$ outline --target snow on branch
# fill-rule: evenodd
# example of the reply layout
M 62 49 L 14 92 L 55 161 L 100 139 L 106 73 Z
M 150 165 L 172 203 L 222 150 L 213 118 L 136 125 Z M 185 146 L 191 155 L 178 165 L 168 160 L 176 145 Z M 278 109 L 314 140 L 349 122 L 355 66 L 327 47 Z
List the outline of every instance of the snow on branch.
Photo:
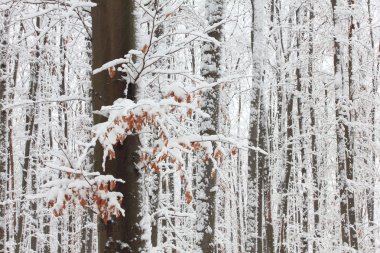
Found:
M 73 101 L 78 101 L 89 102 L 89 99 L 84 98 L 81 96 L 60 96 L 56 98 L 49 98 L 38 100 L 23 100 L 10 104 L 3 106 L 2 110 L 6 110 L 13 109 L 17 107 L 23 106 L 27 106 L 32 104 L 47 103 L 59 103 Z
M 153 19 L 148 21 L 151 23 L 150 37 L 143 47 L 139 50 L 130 50 L 128 54 L 123 58 L 113 60 L 104 64 L 100 67 L 92 71 L 94 75 L 106 70 L 112 70 L 115 66 L 120 65 L 122 66 L 118 70 L 125 73 L 128 83 L 135 83 L 145 75 L 152 73 L 156 70 L 155 64 L 165 58 L 167 58 L 181 50 L 188 48 L 193 41 L 204 41 L 213 43 L 217 45 L 221 43 L 214 38 L 209 36 L 208 33 L 227 22 L 229 20 L 223 20 L 220 22 L 211 26 L 204 28 L 201 21 L 193 22 L 188 22 L 183 24 L 184 28 L 180 30 L 176 28 L 176 31 L 163 34 L 154 38 L 155 30 L 169 22 L 168 26 L 173 26 L 177 27 L 178 23 L 172 21 L 169 17 L 181 15 L 181 19 L 185 19 L 186 15 L 190 11 L 186 8 L 181 8 L 183 4 L 183 0 L 168 7 L 164 10 L 158 10 L 152 11 L 143 6 L 139 1 L 136 1 L 139 6 L 143 9 L 147 15 Z M 157 45 L 162 42 L 163 39 L 177 33 L 181 33 L 187 36 L 184 39 L 177 41 L 167 48 L 159 50 L 151 50 Z M 158 11 L 163 12 L 158 16 Z M 164 8 L 165 4 L 160 7 L 160 8 Z
M 67 172 L 63 178 L 51 181 L 41 187 L 48 189 L 47 195 L 48 207 L 53 209 L 54 215 L 57 216 L 62 215 L 67 205 L 71 203 L 75 206 L 80 205 L 84 208 L 87 207 L 91 208 L 95 207 L 99 217 L 106 221 L 113 215 L 117 216 L 124 215 L 124 211 L 121 207 L 122 198 L 123 198 L 122 194 L 118 192 L 113 192 L 117 182 L 124 183 L 122 179 L 117 179 L 110 175 L 99 175 L 95 174 L 91 175 L 87 174 L 86 176 L 80 173 L 73 173 Z M 97 175 L 90 179 L 86 177 Z
M 185 188 L 184 195 L 186 204 L 190 204 L 193 198 L 190 180 L 186 171 L 187 167 L 186 158 L 187 154 L 194 153 L 201 157 L 204 163 L 212 165 L 212 173 L 214 177 L 227 153 L 237 155 L 237 148 L 247 148 L 255 150 L 263 154 L 268 154 L 259 148 L 251 147 L 242 147 L 237 140 L 220 135 L 201 136 L 199 125 L 210 116 L 201 110 L 200 99 L 202 92 L 221 84 L 231 82 L 243 77 L 228 77 L 220 79 L 213 83 L 209 83 L 202 77 L 191 73 L 184 69 L 172 69 L 166 65 L 169 58 L 189 48 L 193 42 L 203 43 L 204 41 L 219 44 L 219 42 L 206 34 L 228 21 L 225 20 L 212 26 L 203 27 L 206 22 L 199 20 L 192 22 L 185 22 L 187 15 L 191 10 L 187 8 L 182 1 L 167 1 L 167 3 L 151 9 L 141 5 L 149 31 L 149 36 L 142 43 L 142 48 L 132 50 L 123 58 L 114 59 L 93 70 L 93 75 L 107 70 L 110 78 L 115 78 L 115 71 L 120 71 L 128 84 L 143 87 L 150 87 L 159 86 L 159 96 L 140 100 L 136 102 L 125 98 L 117 99 L 111 106 L 104 106 L 98 111 L 93 112 L 108 117 L 107 121 L 94 126 L 92 143 L 86 146 L 85 156 L 98 140 L 103 148 L 103 159 L 102 168 L 106 169 L 106 161 L 116 158 L 114 145 L 124 145 L 127 136 L 132 135 L 149 136 L 149 142 L 143 144 L 139 151 L 140 159 L 138 167 L 146 172 L 161 173 L 178 173 Z M 59 215 L 64 207 L 65 203 L 72 199 L 77 199 L 82 206 L 95 206 L 103 219 L 107 220 L 111 215 L 118 215 L 123 212 L 118 203 L 122 197 L 119 193 L 111 193 L 116 183 L 121 181 L 112 177 L 99 179 L 100 175 L 83 173 L 78 165 L 72 165 L 73 168 L 50 166 L 67 174 L 67 179 L 47 185 L 55 189 L 50 197 L 50 205 Z M 174 35 L 184 37 L 168 45 L 164 39 Z M 157 33 L 160 27 L 166 27 L 169 32 Z M 228 143 L 228 149 L 219 143 Z M 182 22 L 175 18 L 180 15 Z M 173 79 L 167 76 L 182 77 Z M 161 77 L 159 84 L 156 77 Z M 179 21 L 182 27 L 178 28 Z M 79 161 L 84 159 L 82 155 Z M 171 2 L 177 3 L 172 6 Z
M 65 155 L 69 163 L 70 167 L 49 163 L 45 164 L 46 168 L 56 170 L 60 172 L 62 176 L 58 179 L 47 182 L 42 187 L 45 191 L 45 195 L 48 202 L 48 207 L 52 209 L 55 216 L 62 215 L 67 206 L 71 203 L 74 207 L 81 206 L 84 208 L 88 208 L 98 214 L 98 216 L 106 222 L 112 216 L 118 217 L 120 214 L 124 216 L 124 211 L 121 207 L 123 196 L 120 192 L 114 192 L 117 183 L 124 183 L 123 180 L 115 178 L 111 175 L 102 175 L 98 172 L 90 172 L 82 170 L 86 159 L 90 154 L 90 150 L 96 145 L 97 135 L 89 143 L 85 143 L 83 152 L 77 159 L 71 160 Z
M 98 68 L 94 70 L 93 69 L 93 73 L 94 75 L 99 73 L 103 71 L 113 67 L 115 66 L 126 62 L 126 59 L 124 58 L 118 58 L 120 59 L 115 59 L 104 64 L 99 68 Z

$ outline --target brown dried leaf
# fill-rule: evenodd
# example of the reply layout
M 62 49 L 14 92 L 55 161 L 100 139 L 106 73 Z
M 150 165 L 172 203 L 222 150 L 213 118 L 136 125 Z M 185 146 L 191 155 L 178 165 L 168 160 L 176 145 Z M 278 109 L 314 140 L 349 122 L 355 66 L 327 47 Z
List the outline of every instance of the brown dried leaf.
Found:
M 88 202 L 84 199 L 82 199 L 81 198 L 80 203 L 82 207 L 86 207 L 87 203 Z
M 238 150 L 236 149 L 238 148 L 234 147 L 231 149 L 231 153 L 233 156 L 237 155 Z
M 140 50 L 145 54 L 146 54 L 148 50 L 148 46 L 146 43 L 143 48 Z
M 134 127 L 134 119 L 133 115 L 130 115 L 128 118 L 128 126 L 131 131 Z
M 159 167 L 158 167 L 156 163 L 153 163 L 151 166 L 151 167 L 157 174 L 160 173 Z
M 188 191 L 186 191 L 185 195 L 186 203 L 189 204 L 191 203 L 193 198 L 191 193 Z
M 50 200 L 48 203 L 48 208 L 50 208 L 54 206 L 55 202 L 56 201 Z
M 108 74 L 111 79 L 113 79 L 116 75 L 116 71 L 115 67 L 112 67 L 108 68 Z
M 108 223 L 107 222 L 109 218 L 107 211 L 105 214 L 104 212 L 103 219 L 104 223 Z
M 193 113 L 192 109 L 189 109 L 187 113 L 187 116 L 191 118 L 192 117 L 192 113 Z
M 115 189 L 116 185 L 116 181 L 114 180 L 112 181 L 111 181 L 110 185 L 110 189 L 111 191 Z

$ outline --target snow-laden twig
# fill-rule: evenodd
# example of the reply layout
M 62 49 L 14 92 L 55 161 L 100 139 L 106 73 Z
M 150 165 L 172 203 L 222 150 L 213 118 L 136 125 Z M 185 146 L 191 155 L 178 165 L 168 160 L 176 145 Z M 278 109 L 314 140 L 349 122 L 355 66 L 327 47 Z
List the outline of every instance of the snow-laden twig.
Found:
M 55 103 L 60 103 L 72 101 L 78 101 L 89 102 L 89 99 L 81 97 L 82 96 L 60 96 L 56 98 L 49 98 L 37 100 L 24 100 L 16 102 L 3 106 L 2 110 L 8 110 L 16 108 L 16 107 L 27 106 L 34 104 Z

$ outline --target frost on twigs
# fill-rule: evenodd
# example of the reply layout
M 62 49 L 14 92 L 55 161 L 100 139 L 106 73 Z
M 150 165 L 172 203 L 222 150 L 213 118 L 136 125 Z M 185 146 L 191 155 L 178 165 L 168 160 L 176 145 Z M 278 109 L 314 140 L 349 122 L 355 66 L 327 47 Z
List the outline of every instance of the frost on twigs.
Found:
M 174 84 L 171 88 L 163 91 L 164 95 L 163 99 L 157 101 L 146 99 L 142 99 L 136 103 L 127 99 L 119 99 L 111 106 L 106 106 L 101 109 L 101 113 L 108 115 L 108 121 L 94 126 L 94 133 L 104 150 L 103 157 L 103 168 L 105 168 L 105 162 L 107 158 L 111 160 L 115 158 L 114 144 L 123 144 L 128 135 L 137 134 L 149 134 L 152 140 L 149 145 L 142 146 L 139 151 L 140 157 L 140 163 L 137 165 L 146 172 L 151 171 L 158 173 L 169 168 L 173 169 L 180 174 L 181 179 L 186 189 L 185 193 L 186 203 L 190 204 L 193 198 L 185 171 L 186 167 L 185 155 L 191 153 L 197 153 L 202 156 L 205 163 L 211 162 L 214 166 L 216 171 L 226 153 L 220 145 L 214 148 L 210 140 L 201 136 L 196 128 L 191 124 L 196 118 L 209 117 L 199 109 L 198 96 L 194 93 L 190 93 L 183 87 Z
M 128 85 L 135 85 L 139 88 L 140 98 L 137 102 L 124 98 L 114 101 L 113 105 L 103 107 L 97 113 L 107 117 L 107 121 L 94 126 L 91 147 L 98 141 L 104 149 L 102 167 L 106 171 L 106 160 L 117 159 L 114 146 L 119 144 L 124 145 L 127 137 L 131 135 L 139 135 L 140 139 L 144 139 L 139 150 L 140 160 L 137 166 L 143 171 L 150 173 L 176 173 L 180 176 L 184 189 L 184 201 L 190 205 L 193 200 L 191 180 L 188 176 L 186 156 L 195 154 L 205 163 L 210 163 L 213 177 L 218 172 L 220 165 L 228 153 L 224 147 L 239 147 L 236 143 L 221 135 L 205 136 L 200 135 L 200 126 L 209 116 L 200 109 L 200 102 L 201 92 L 229 81 L 221 79 L 214 83 L 209 83 L 202 77 L 190 72 L 186 68 L 178 67 L 186 64 L 177 64 L 174 70 L 168 60 L 186 52 L 193 48 L 194 43 L 208 42 L 218 44 L 219 42 L 207 34 L 217 27 L 205 25 L 203 21 L 194 17 L 191 7 L 186 5 L 183 1 L 171 0 L 165 2 L 159 7 L 153 2 L 148 0 L 147 5 L 136 2 L 139 8 L 137 13 L 141 13 L 140 22 L 149 32 L 147 36 L 142 36 L 139 42 L 139 49 L 131 50 L 123 58 L 115 59 L 94 70 L 94 74 L 104 71 L 108 71 L 108 75 L 111 79 L 117 77 L 118 71 Z M 124 214 L 119 204 L 123 196 L 119 193 L 111 192 L 111 187 L 117 180 L 113 178 L 99 184 L 88 179 L 82 174 L 77 178 L 68 177 L 61 182 L 67 182 L 55 188 L 49 201 L 50 205 L 58 215 L 62 213 L 67 202 L 75 198 L 74 203 L 86 206 L 92 205 L 106 222 L 112 215 Z M 179 39 L 169 45 L 166 40 L 172 36 L 170 30 L 174 32 Z M 80 183 L 81 187 L 69 187 L 69 182 Z M 220 145 L 220 142 L 225 142 L 230 145 Z M 231 154 L 237 154 L 232 149 Z M 129 94 L 126 88 L 125 95 Z

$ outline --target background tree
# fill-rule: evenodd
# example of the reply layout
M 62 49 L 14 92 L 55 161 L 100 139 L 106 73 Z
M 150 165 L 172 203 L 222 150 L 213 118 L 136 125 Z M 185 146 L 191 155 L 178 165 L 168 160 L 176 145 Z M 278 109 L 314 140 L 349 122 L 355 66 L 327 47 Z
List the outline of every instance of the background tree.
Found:
M 198 220 L 199 222 L 198 229 L 201 239 L 199 245 L 202 252 L 214 252 L 217 246 L 215 241 L 216 225 L 216 191 L 212 190 L 216 186 L 217 178 L 217 173 L 211 160 L 198 173 L 202 174 L 197 185 L 201 188 L 202 193 L 198 193 L 197 196 L 204 196 L 198 198 L 199 208 L 197 213 L 200 214 Z M 220 88 L 218 85 L 205 92 L 203 100 L 203 111 L 211 116 L 205 123 L 202 127 L 202 134 L 207 135 L 216 135 L 220 130 L 219 120 L 220 114 Z M 201 73 L 205 80 L 210 83 L 219 81 L 221 74 L 221 50 L 220 46 L 213 43 L 206 43 L 203 44 Z M 215 25 L 223 20 L 223 15 L 224 5 L 223 1 L 217 0 L 207 1 L 205 7 L 207 21 L 209 26 Z M 222 26 L 218 26 L 207 34 L 218 42 L 222 42 Z

